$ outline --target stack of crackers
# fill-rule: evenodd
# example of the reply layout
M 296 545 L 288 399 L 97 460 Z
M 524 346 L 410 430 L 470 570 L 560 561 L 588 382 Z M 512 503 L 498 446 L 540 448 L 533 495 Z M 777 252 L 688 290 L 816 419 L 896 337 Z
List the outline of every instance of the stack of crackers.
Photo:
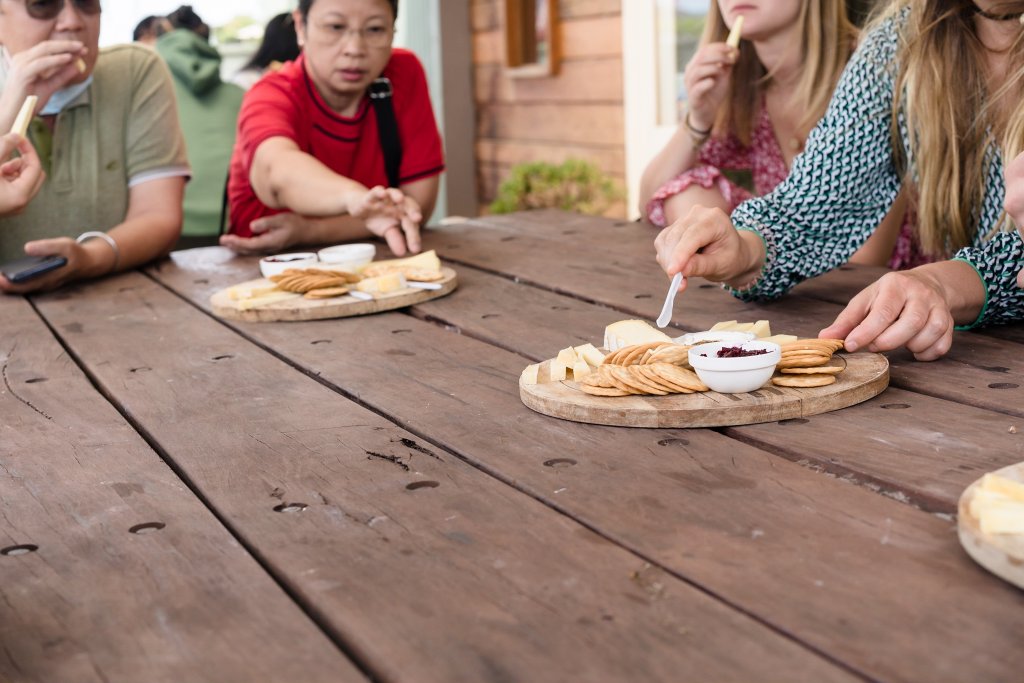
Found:
M 836 382 L 838 374 L 845 370 L 845 362 L 836 365 L 832 361 L 833 354 L 844 347 L 844 341 L 837 339 L 799 339 L 781 345 L 781 358 L 776 367 L 777 373 L 772 379 L 773 384 L 780 386 L 804 388 L 825 386 Z
M 331 298 L 343 295 L 351 291 L 349 285 L 360 281 L 361 276 L 343 271 L 312 268 L 306 269 L 288 269 L 279 274 L 268 278 L 276 284 L 277 289 L 287 292 L 299 293 L 310 299 L 318 299 Z
M 689 366 L 688 351 L 691 347 L 668 342 L 654 342 L 625 347 L 606 356 L 602 364 L 580 380 L 581 390 L 588 394 L 611 397 L 633 395 L 661 395 L 702 392 L 708 390 Z

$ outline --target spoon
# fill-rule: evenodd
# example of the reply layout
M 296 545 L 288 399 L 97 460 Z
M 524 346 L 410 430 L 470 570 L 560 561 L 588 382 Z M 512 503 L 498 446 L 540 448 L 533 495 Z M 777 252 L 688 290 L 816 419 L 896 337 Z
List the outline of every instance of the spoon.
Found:
M 672 280 L 662 309 L 656 323 L 659 328 L 663 328 L 667 326 L 671 320 L 675 296 L 683 280 L 683 276 L 681 272 L 675 275 Z

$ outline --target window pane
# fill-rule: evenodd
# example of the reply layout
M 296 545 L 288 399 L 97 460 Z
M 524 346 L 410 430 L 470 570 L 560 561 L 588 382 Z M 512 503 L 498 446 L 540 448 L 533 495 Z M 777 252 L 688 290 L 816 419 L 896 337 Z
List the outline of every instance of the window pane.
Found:
M 684 68 L 697 49 L 710 0 L 657 0 L 658 79 L 659 125 L 675 125 L 679 120 L 681 108 L 685 104 L 686 96 L 683 78 Z

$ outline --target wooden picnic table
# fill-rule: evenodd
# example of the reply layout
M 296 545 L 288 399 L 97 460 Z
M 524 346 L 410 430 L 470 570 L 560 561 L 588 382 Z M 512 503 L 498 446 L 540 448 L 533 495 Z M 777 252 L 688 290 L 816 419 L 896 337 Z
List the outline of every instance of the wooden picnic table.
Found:
M 211 293 L 255 276 L 255 260 L 214 248 L 185 251 L 149 268 L 27 299 L 2 296 L 0 427 L 0 681 L 438 681 L 893 681 L 1019 681 L 1024 665 L 1024 593 L 975 565 L 958 545 L 954 517 L 959 493 L 983 473 L 1024 459 L 1022 327 L 958 333 L 951 354 L 931 364 L 892 352 L 890 389 L 866 403 L 815 417 L 720 429 L 632 429 L 565 422 L 532 412 L 519 401 L 520 370 L 572 343 L 601 342 L 604 326 L 620 318 L 656 318 L 668 282 L 653 263 L 652 228 L 638 224 L 546 211 L 480 219 L 432 230 L 425 240 L 461 277 L 454 294 L 408 309 L 371 316 L 301 323 L 233 323 L 209 314 Z M 844 267 L 771 304 L 747 304 L 699 280 L 677 301 L 675 324 L 680 331 L 701 330 L 718 320 L 770 320 L 775 331 L 814 336 L 878 270 Z

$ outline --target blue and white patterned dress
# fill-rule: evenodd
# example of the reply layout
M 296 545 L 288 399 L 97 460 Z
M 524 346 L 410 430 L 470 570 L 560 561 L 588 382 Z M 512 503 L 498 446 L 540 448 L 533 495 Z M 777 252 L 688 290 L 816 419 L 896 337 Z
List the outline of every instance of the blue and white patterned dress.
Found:
M 766 262 L 759 279 L 748 290 L 730 290 L 744 300 L 777 298 L 803 280 L 814 277 L 845 263 L 879 225 L 900 189 L 900 177 L 895 166 L 890 128 L 892 113 L 899 31 L 909 16 L 906 12 L 881 24 L 865 38 L 845 69 L 824 117 L 809 136 L 805 151 L 795 162 L 789 177 L 770 194 L 744 202 L 731 215 L 737 229 L 756 231 L 766 242 Z M 977 319 L 969 327 L 1024 319 L 1024 292 L 1016 286 L 1016 275 L 1024 266 L 1024 243 L 1017 231 L 988 235 L 1001 218 L 1005 191 L 1003 159 L 997 145 L 991 143 L 986 158 L 985 191 L 979 227 L 971 245 L 957 252 L 953 258 L 974 266 L 986 287 L 986 301 Z M 899 129 L 906 158 L 911 159 L 905 122 L 900 116 Z

